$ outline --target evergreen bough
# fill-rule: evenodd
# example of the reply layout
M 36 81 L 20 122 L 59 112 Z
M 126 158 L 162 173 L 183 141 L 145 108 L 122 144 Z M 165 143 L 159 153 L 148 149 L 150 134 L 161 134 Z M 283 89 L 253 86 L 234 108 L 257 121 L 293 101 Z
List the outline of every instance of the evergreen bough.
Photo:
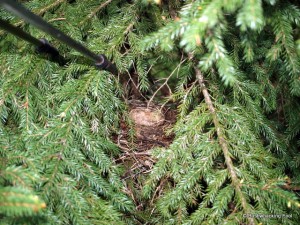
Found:
M 185 63 L 189 68 L 178 71 L 179 77 L 186 77 L 183 82 L 178 81 L 175 96 L 180 102 L 178 120 L 173 130 L 177 137 L 168 149 L 157 149 L 154 154 L 158 159 L 144 190 L 144 196 L 152 199 L 159 187 L 165 188 L 158 198 L 155 211 L 160 218 L 160 224 L 255 224 L 260 222 L 268 224 L 296 224 L 299 219 L 299 198 L 290 191 L 282 190 L 292 176 L 294 184 L 299 184 L 299 164 L 297 163 L 299 155 L 299 123 L 300 59 L 296 41 L 299 37 L 299 6 L 287 1 L 213 1 L 190 1 L 173 17 L 171 22 L 146 38 L 141 45 L 146 50 L 152 50 L 154 54 L 166 55 L 176 51 L 189 60 Z M 187 86 L 186 80 L 190 80 L 191 85 Z
M 165 100 L 179 102 L 177 122 L 173 128 L 175 139 L 169 147 L 154 150 L 153 155 L 157 161 L 145 185 L 143 192 L 144 199 L 152 199 L 145 208 L 144 216 L 136 216 L 130 197 L 123 193 L 124 186 L 120 178 L 123 169 L 112 161 L 119 151 L 111 140 L 111 134 L 119 132 L 119 121 L 126 108 L 122 100 L 123 91 L 117 78 L 106 72 L 96 70 L 76 52 L 47 37 L 71 61 L 64 67 L 48 61 L 35 54 L 31 46 L 13 36 L 1 31 L 0 42 L 0 120 L 0 224 L 136 224 L 138 219 L 140 223 L 159 224 L 297 224 L 300 219 L 297 192 L 299 182 L 300 78 L 300 10 L 298 1 L 260 0 L 154 1 L 88 0 L 80 1 L 54 0 L 40 1 L 21 1 L 30 9 L 75 39 L 82 42 L 95 52 L 104 53 L 115 62 L 122 75 L 135 69 L 139 76 L 139 87 L 142 92 L 151 88 L 147 77 L 154 79 L 167 78 L 173 93 Z M 1 10 L 0 16 L 37 37 L 44 37 L 43 33 Z M 262 217 L 275 215 L 271 218 Z

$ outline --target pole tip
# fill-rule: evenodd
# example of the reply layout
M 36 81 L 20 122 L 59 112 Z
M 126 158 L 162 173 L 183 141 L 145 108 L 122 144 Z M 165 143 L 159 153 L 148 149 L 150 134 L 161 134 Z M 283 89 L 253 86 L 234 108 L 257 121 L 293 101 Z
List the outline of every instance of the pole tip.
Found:
M 95 65 L 97 68 L 105 70 L 110 72 L 115 75 L 118 75 L 118 71 L 116 66 L 111 62 L 110 62 L 104 54 L 100 54 L 98 58 L 100 59 L 95 63 Z

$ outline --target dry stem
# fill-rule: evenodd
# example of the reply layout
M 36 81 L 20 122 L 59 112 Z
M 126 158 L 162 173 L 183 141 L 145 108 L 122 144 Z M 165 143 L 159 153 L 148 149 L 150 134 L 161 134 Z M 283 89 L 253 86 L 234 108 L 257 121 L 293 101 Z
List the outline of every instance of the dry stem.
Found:
M 177 69 L 178 69 L 178 71 L 181 66 L 186 60 L 186 59 L 182 60 L 181 61 L 171 73 L 168 77 L 164 79 L 165 81 L 154 93 L 151 97 L 147 104 L 147 108 L 148 108 L 156 95 L 162 88 L 163 86 L 167 85 L 169 88 L 168 83 L 168 82 L 170 79 L 174 74 Z M 170 91 L 170 88 L 169 89 Z

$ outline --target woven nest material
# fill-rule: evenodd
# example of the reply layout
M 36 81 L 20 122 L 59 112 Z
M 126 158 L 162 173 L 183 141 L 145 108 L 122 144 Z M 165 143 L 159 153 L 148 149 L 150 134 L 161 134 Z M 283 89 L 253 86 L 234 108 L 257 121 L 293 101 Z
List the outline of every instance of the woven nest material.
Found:
M 135 124 L 135 125 L 140 126 L 158 126 L 164 123 L 165 119 L 165 117 L 158 109 L 146 108 L 139 107 L 139 108 L 132 109 L 129 114 L 130 117 Z

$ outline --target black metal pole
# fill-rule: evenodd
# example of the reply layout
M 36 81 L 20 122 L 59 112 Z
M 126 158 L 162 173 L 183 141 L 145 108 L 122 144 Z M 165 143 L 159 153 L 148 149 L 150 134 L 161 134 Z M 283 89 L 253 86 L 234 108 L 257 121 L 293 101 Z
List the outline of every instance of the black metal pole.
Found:
M 0 28 L 1 28 L 26 41 L 36 46 L 36 52 L 39 54 L 44 53 L 50 56 L 51 57 L 47 58 L 49 60 L 57 63 L 62 66 L 66 64 L 67 61 L 65 60 L 63 56 L 60 55 L 58 50 L 53 46 L 45 39 L 44 38 L 40 39 L 37 39 L 29 34 L 25 32 L 21 29 L 12 25 L 8 22 L 4 20 L 0 19 Z
M 40 47 L 43 43 L 39 40 L 35 38 L 29 34 L 23 31 L 23 30 L 12 25 L 8 22 L 4 20 L 0 19 L 0 27 L 5 30 L 26 41 L 29 42 L 38 47 Z
M 54 47 L 45 39 L 37 39 L 29 34 L 25 32 L 21 29 L 12 25 L 8 22 L 4 20 L 0 19 L 0 28 L 1 28 L 30 43 L 36 46 L 36 49 L 37 53 L 43 53 L 50 54 L 53 60 L 59 62 L 61 65 L 63 60 L 64 61 L 65 61 L 61 55 L 60 57 L 58 50 Z
M 118 74 L 117 68 L 102 54 L 98 55 L 94 53 L 81 44 L 54 27 L 45 21 L 40 17 L 34 14 L 29 10 L 24 7 L 20 4 L 13 0 L 0 0 L 0 5 L 7 10 L 16 15 L 22 18 L 29 23 L 35 26 L 41 30 L 57 39 L 86 56 L 93 60 L 98 68 L 102 69 L 107 70 L 116 75 Z

